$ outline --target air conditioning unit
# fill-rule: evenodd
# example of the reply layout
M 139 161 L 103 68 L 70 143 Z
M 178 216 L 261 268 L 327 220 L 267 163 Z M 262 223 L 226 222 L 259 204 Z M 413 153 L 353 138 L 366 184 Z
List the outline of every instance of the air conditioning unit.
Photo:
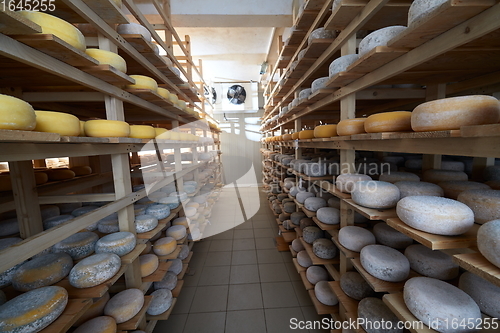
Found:
M 213 84 L 216 94 L 216 99 L 214 107 L 214 113 L 244 112 L 247 113 L 258 112 L 259 109 L 258 104 L 258 82 L 218 82 Z

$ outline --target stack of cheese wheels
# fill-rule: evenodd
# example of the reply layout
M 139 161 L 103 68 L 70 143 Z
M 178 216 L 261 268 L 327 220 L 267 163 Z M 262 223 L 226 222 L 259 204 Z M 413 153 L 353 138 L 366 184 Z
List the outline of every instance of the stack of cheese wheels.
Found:
M 144 89 L 151 90 L 155 92 L 157 91 L 158 87 L 158 85 L 156 81 L 152 78 L 146 76 L 140 75 L 131 75 L 129 76 L 135 80 L 135 84 L 126 85 L 125 88 L 128 89 Z
M 85 52 L 86 48 L 85 38 L 81 32 L 73 25 L 59 18 L 42 12 L 34 11 L 18 11 L 17 13 L 39 25 L 42 29 L 42 34 L 52 34 L 80 51 Z
M 0 129 L 32 131 L 36 126 L 36 115 L 31 105 L 18 98 L 0 94 Z
M 409 131 L 413 130 L 412 129 L 411 124 L 411 117 L 412 113 L 408 111 L 395 111 L 391 112 L 387 112 L 370 115 L 366 120 L 364 124 L 364 128 L 367 133 L 392 132 Z
M 127 72 L 127 65 L 125 60 L 120 56 L 114 52 L 98 49 L 92 48 L 85 50 L 86 54 L 99 61 L 100 64 L 106 65 L 110 65 L 122 72 L 125 73 Z
M 154 139 L 156 136 L 156 132 L 154 127 L 146 125 L 130 125 L 130 132 L 129 137 L 131 138 L 144 139 Z
M 339 136 L 343 136 L 359 134 L 365 133 L 365 131 L 364 124 L 367 118 L 356 118 L 352 119 L 349 119 L 340 121 L 337 125 L 337 133 Z
M 317 138 L 328 138 L 332 137 L 337 136 L 337 125 L 335 124 L 330 124 L 328 125 L 324 125 L 316 126 L 314 130 L 314 137 Z
M 428 131 L 457 130 L 464 126 L 490 124 L 498 123 L 500 120 L 500 102 L 492 96 L 474 95 L 472 96 L 466 96 L 447 98 L 424 103 L 418 106 L 413 110 L 411 120 L 411 126 L 414 131 Z
M 130 134 L 130 128 L 129 124 L 123 121 L 113 120 L 90 120 L 85 122 L 84 129 L 85 127 L 85 134 L 90 137 L 128 137 Z
M 80 136 L 80 123 L 79 119 L 75 116 L 70 114 L 60 112 L 44 111 L 39 111 L 35 111 L 36 117 L 36 126 L 34 131 L 42 132 L 46 132 L 57 133 L 61 135 L 70 136 Z

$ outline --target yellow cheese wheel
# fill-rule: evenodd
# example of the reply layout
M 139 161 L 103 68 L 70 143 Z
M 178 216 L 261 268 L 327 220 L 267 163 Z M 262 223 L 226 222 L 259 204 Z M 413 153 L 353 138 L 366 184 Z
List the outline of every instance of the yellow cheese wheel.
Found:
M 167 140 L 171 140 L 171 135 L 172 131 L 168 131 L 168 130 L 162 133 L 157 136 L 157 139 Z
M 47 173 L 49 180 L 54 181 L 58 181 L 70 179 L 74 178 L 77 175 L 72 170 L 66 169 L 50 169 Z
M 168 255 L 172 253 L 176 250 L 177 246 L 177 241 L 172 237 L 166 237 L 158 239 L 155 243 L 154 242 L 153 249 L 154 253 L 159 256 L 163 256 Z
M 109 301 L 110 297 L 110 296 L 108 292 L 106 292 L 102 297 L 93 299 L 93 303 L 78 320 L 79 321 L 75 322 L 74 326 L 78 327 L 79 326 L 85 322 L 93 318 L 103 315 L 104 311 L 105 304 Z
M 414 131 L 429 131 L 452 130 L 460 129 L 461 126 L 489 124 L 498 123 L 500 120 L 500 102 L 492 96 L 474 95 L 472 96 L 465 96 L 448 98 L 427 102 L 419 105 L 413 110 L 411 120 L 411 126 Z
M 133 138 L 144 139 L 152 139 L 156 137 L 156 133 L 155 129 L 151 126 L 145 125 L 130 125 L 130 132 L 129 137 Z
M 34 173 L 35 179 L 35 181 L 37 185 L 43 184 L 47 182 L 48 180 L 48 176 L 46 172 L 36 172 Z
M 126 88 L 133 89 L 148 89 L 156 92 L 158 88 L 157 82 L 153 79 L 149 77 L 141 75 L 131 75 L 129 76 L 135 80 L 135 84 L 127 85 L 126 84 Z
M 92 137 L 128 137 L 130 133 L 130 128 L 129 124 L 123 121 L 111 120 L 90 120 L 85 123 L 85 132 L 87 136 Z
M 154 273 L 157 269 L 159 265 L 159 261 L 158 257 L 154 254 L 147 254 L 139 256 L 140 263 L 141 277 L 145 277 L 150 275 Z
M 296 132 L 292 134 L 292 139 L 294 140 L 299 139 L 299 133 L 301 132 Z
M 80 136 L 80 123 L 79 119 L 75 116 L 70 114 L 59 112 L 45 111 L 41 111 L 35 110 L 36 118 L 36 126 L 34 130 L 40 132 L 46 132 L 57 133 L 61 135 L 70 136 Z
M 337 136 L 337 125 L 335 124 L 330 124 L 328 125 L 324 125 L 316 126 L 314 130 L 314 137 L 317 138 L 328 138 L 332 137 Z
M 166 89 L 161 87 L 158 87 L 157 89 L 157 93 L 164 98 L 168 100 L 169 99 L 171 94 L 170 94 L 169 90 Z
M 116 333 L 117 329 L 117 325 L 115 319 L 109 316 L 99 316 L 88 321 L 79 326 L 73 333 Z
M 177 95 L 173 93 L 170 93 L 170 94 L 169 98 L 171 102 L 175 105 L 178 101 L 179 100 Z
M 20 99 L 10 96 L 0 94 L 0 129 L 17 130 L 21 130 L 30 131 L 34 129 L 36 125 L 36 115 L 31 105 Z
M 88 175 L 92 174 L 92 168 L 89 166 L 75 166 L 70 168 L 70 170 L 74 172 L 76 176 L 81 176 Z
M 155 136 L 157 137 L 162 134 L 168 131 L 166 130 L 168 129 L 162 128 L 154 128 L 155 130 Z
M 100 64 L 105 64 L 110 65 L 122 72 L 126 73 L 127 69 L 127 65 L 125 60 L 120 56 L 113 52 L 94 48 L 90 48 L 85 51 L 87 55 L 99 61 Z
M 299 139 L 303 140 L 304 139 L 310 139 L 314 138 L 314 130 L 304 130 L 299 132 Z
M 78 136 L 84 137 L 86 136 L 85 131 L 85 121 L 80 121 L 80 135 Z
M 352 119 L 349 119 L 340 121 L 337 125 L 337 132 L 339 136 L 344 136 L 365 133 L 364 124 L 367 118 L 356 118 Z
M 174 140 L 178 141 L 182 140 L 180 138 L 180 133 L 176 131 L 169 131 L 170 135 L 170 140 Z
M 42 12 L 32 11 L 18 11 L 18 13 L 42 27 L 42 34 L 52 34 L 56 36 L 77 49 L 83 52 L 85 52 L 86 47 L 85 38 L 81 32 L 73 25 L 59 18 Z
M 408 111 L 395 111 L 393 112 L 387 112 L 370 115 L 366 120 L 364 124 L 364 130 L 368 133 L 391 132 L 412 131 L 411 122 L 411 117 L 412 113 Z
M 283 140 L 286 141 L 292 140 L 292 134 L 286 134 L 283 136 Z

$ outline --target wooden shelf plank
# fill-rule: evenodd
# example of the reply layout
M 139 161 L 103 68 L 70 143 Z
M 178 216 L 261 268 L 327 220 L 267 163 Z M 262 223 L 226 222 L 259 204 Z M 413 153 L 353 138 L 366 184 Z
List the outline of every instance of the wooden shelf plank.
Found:
M 297 254 L 298 253 L 294 250 L 293 249 L 291 245 L 289 245 L 290 253 L 291 253 L 293 258 L 296 258 Z
M 340 277 L 341 277 L 340 271 L 338 265 L 328 264 L 327 264 L 323 266 L 325 267 L 325 268 L 332 278 L 336 281 L 340 281 Z
M 304 241 L 302 237 L 300 237 L 301 242 L 303 245 L 306 251 L 310 257 L 314 265 L 338 264 L 340 263 L 339 256 L 336 257 L 332 259 L 322 259 L 316 256 L 314 253 L 312 249 L 312 245 L 309 244 Z
M 318 10 L 304 10 L 302 14 L 297 20 L 294 25 L 296 29 L 301 30 L 307 30 L 309 29 L 316 18 L 319 12 Z
M 138 239 L 145 239 L 149 240 L 150 239 L 157 234 L 163 230 L 166 226 L 168 222 L 161 222 L 152 230 L 148 232 L 142 233 L 138 233 L 137 236 Z
M 177 245 L 177 248 L 171 254 L 163 256 L 159 256 L 157 257 L 161 260 L 165 260 L 176 259 L 181 251 L 182 245 Z
M 419 322 L 419 320 L 410 312 L 406 306 L 402 293 L 394 293 L 392 294 L 388 294 L 384 295 L 382 300 L 399 319 L 406 322 Z M 423 327 L 419 329 L 409 327 L 412 333 L 436 333 L 436 331 L 431 329 L 423 324 Z
M 338 301 L 342 305 L 346 312 L 352 313 L 356 313 L 357 315 L 357 312 L 359 301 L 356 300 L 348 296 L 345 293 L 340 286 L 340 282 L 338 281 L 332 281 L 328 283 L 330 287 L 337 297 Z
M 0 33 L 7 35 L 18 34 L 28 34 L 41 33 L 42 29 L 39 25 L 26 18 L 20 14 L 9 10 L 6 8 L 7 10 L 0 10 Z M 8 6 L 7 2 L 4 6 Z
M 466 126 L 461 127 L 460 131 L 462 137 L 481 137 L 496 136 L 500 136 L 500 124 L 491 124 L 489 125 Z
M 177 298 L 174 298 L 171 306 L 165 313 L 158 315 L 154 316 L 148 315 L 147 314 L 146 319 L 149 321 L 164 320 L 168 320 L 173 309 L 177 301 Z
M 329 193 L 341 199 L 350 199 L 351 195 L 347 193 L 343 193 L 337 189 L 334 183 L 331 183 L 327 181 L 320 181 L 318 182 L 314 182 L 314 184 L 322 188 L 328 192 Z
M 345 71 L 341 72 L 330 78 L 330 80 L 326 83 L 325 87 L 330 88 L 336 88 L 345 86 L 362 77 L 365 74 L 357 73 L 353 73 Z
M 339 224 L 325 224 L 318 220 L 316 216 L 313 216 L 312 219 L 318 226 L 321 229 L 325 231 L 332 230 L 337 230 L 341 227 L 340 226 Z
M 448 236 L 436 235 L 417 230 L 407 225 L 398 218 L 392 218 L 387 220 L 387 224 L 398 231 L 410 237 L 425 246 L 433 250 L 447 249 L 466 248 L 476 246 L 477 231 L 479 227 L 476 223 L 470 230 L 462 235 L 456 236 Z
M 288 231 L 286 232 L 282 232 L 281 236 L 282 236 L 286 243 L 291 243 L 295 238 L 296 240 L 296 232 L 292 231 Z
M 299 274 L 306 271 L 306 268 L 303 267 L 299 264 L 297 259 L 295 258 L 292 259 L 294 265 L 296 269 Z
M 115 2 L 111 0 L 83 0 L 89 7 L 107 23 L 110 25 L 117 24 L 124 24 L 129 23 L 129 21 L 119 6 L 117 6 Z
M 60 140 L 61 142 L 76 143 L 93 143 L 91 144 L 98 143 L 110 143 L 110 139 L 109 138 L 91 137 L 83 137 L 65 136 L 61 136 Z
M 76 321 L 89 309 L 92 304 L 92 299 L 69 299 L 65 309 L 59 317 L 51 324 L 39 333 L 63 333 L 67 332 Z
M 77 67 L 94 66 L 99 65 L 99 62 L 93 58 L 89 56 L 84 52 L 79 50 L 57 37 L 51 34 L 35 34 L 33 35 L 12 35 L 11 37 L 22 43 L 34 48 L 61 61 L 73 66 Z
M 299 274 L 306 290 L 312 290 L 314 289 L 314 285 L 309 282 L 306 275 L 306 270 L 299 272 Z
M 314 60 L 315 60 L 322 55 L 327 48 L 333 43 L 334 39 L 327 39 L 321 38 L 323 39 L 313 39 L 308 45 L 306 49 L 306 51 L 304 55 L 304 58 L 310 58 Z
M 319 302 L 315 295 L 314 290 L 309 290 L 308 292 L 311 299 L 318 315 L 337 314 L 338 314 L 339 309 L 338 305 L 333 306 L 329 306 L 322 304 L 324 303 Z
M 146 314 L 146 312 L 153 298 L 153 296 L 145 296 L 144 299 L 144 304 L 142 308 L 136 316 L 135 316 L 131 319 L 123 323 L 117 325 L 117 329 L 120 330 L 136 330 L 138 327 L 140 323 Z
M 324 88 L 320 89 L 315 92 L 308 97 L 308 101 L 312 104 L 319 101 L 332 94 L 335 90 L 334 88 Z
M 354 258 L 358 258 L 360 257 L 360 253 L 353 251 L 349 250 L 346 248 L 339 242 L 338 237 L 339 231 L 337 230 L 331 230 L 329 232 L 332 237 L 333 238 L 331 238 L 333 242 L 346 257 L 347 258 L 349 259 Z
M 363 268 L 361 264 L 360 259 L 351 259 L 352 264 L 355 268 L 363 277 L 372 288 L 376 292 L 389 292 L 387 293 L 402 292 L 406 280 L 401 282 L 390 282 L 381 280 L 372 276 Z M 418 276 L 415 272 L 410 270 L 410 274 L 408 278 L 409 279 L 413 277 Z
M 453 256 L 453 261 L 460 265 L 460 266 L 468 271 L 473 273 L 481 277 L 498 286 L 500 286 L 500 268 L 499 268 L 488 261 L 482 254 L 478 252 L 479 253 L 473 253 L 457 254 Z
M 168 271 L 172 263 L 171 261 L 161 261 L 158 267 L 155 272 L 152 273 L 152 274 L 142 278 L 143 283 L 144 282 L 158 282 L 162 280 Z
M 326 180 L 330 180 L 334 179 L 334 176 L 330 175 L 319 177 L 311 177 L 306 175 L 302 173 L 296 172 L 298 171 L 293 170 L 292 173 L 297 176 L 303 178 L 304 180 L 312 182 L 317 181 Z M 304 140 L 299 140 L 299 143 L 303 141 L 306 141 Z
M 303 206 L 301 208 L 304 213 L 305 213 L 308 218 L 312 218 L 316 216 L 316 212 L 311 211 L 307 209 Z
M 146 247 L 146 244 L 137 244 L 134 250 L 133 250 L 129 253 L 121 257 L 122 264 L 130 264 L 137 259 L 142 252 L 143 252 Z
M 397 218 L 396 208 L 382 210 L 374 209 L 361 206 L 357 204 L 351 199 L 345 199 L 344 201 L 356 211 L 371 220 L 381 220 L 386 221 L 391 218 Z
M 141 34 L 122 34 L 121 37 L 126 40 L 129 44 L 135 48 L 138 52 L 143 53 L 153 52 L 153 47 L 151 42 L 146 40 Z
M 176 287 L 172 290 L 172 294 L 174 298 L 177 298 L 179 296 L 183 286 L 184 282 L 184 280 L 178 280 Z
M 356 73 L 365 74 L 379 68 L 395 59 L 408 52 L 409 49 L 403 48 L 392 48 L 385 46 L 377 46 L 348 67 L 346 72 L 351 73 Z
M 182 280 L 186 273 L 188 269 L 188 264 L 183 264 L 183 267 L 180 273 L 177 275 L 178 279 L 178 280 Z
M 30 131 L 12 130 L 0 129 L 0 141 L 7 142 L 25 141 L 40 142 L 56 142 L 60 141 L 61 136 L 59 134 L 55 133 L 40 132 Z
M 126 74 L 118 70 L 114 67 L 110 65 L 105 64 L 101 64 L 101 65 L 85 67 L 79 67 L 79 69 L 106 82 L 117 86 L 121 86 L 135 83 L 135 80 Z

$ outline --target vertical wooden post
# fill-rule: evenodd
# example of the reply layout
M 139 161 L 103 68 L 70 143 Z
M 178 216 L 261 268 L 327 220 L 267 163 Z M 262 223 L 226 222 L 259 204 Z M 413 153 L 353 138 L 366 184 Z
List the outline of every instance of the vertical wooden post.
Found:
M 187 53 L 187 57 L 186 62 L 187 69 L 188 81 L 193 81 L 192 70 L 191 48 L 190 36 L 189 35 L 185 35 L 185 45 Z
M 427 86 L 426 91 L 426 101 L 430 101 L 438 99 L 446 98 L 446 84 L 432 84 Z M 441 167 L 442 155 L 431 155 L 423 154 L 422 172 L 431 169 L 440 169 Z
M 175 176 L 177 187 L 178 192 L 182 192 L 184 190 L 183 185 L 183 181 L 182 177 L 178 177 L 177 174 L 178 172 L 182 171 L 182 161 L 181 148 L 179 147 L 174 147 L 174 151 L 175 171 Z M 179 131 L 179 121 L 175 120 L 173 121 L 172 122 L 172 130 L 175 131 Z
M 173 46 L 173 38 L 172 34 L 170 30 L 166 29 L 165 32 L 165 43 L 169 48 L 171 50 L 166 50 L 168 55 L 169 51 L 172 52 Z M 171 21 L 171 11 L 170 0 L 163 0 L 162 3 L 163 10 L 167 18 Z
M 199 64 L 200 82 L 199 91 L 201 102 L 202 100 L 201 107 L 202 110 L 205 114 L 206 112 L 206 105 L 205 90 L 203 78 L 203 64 L 202 59 L 199 59 Z
M 301 123 L 301 119 L 299 118 L 295 120 L 295 132 L 299 132 L 301 129 L 302 124 Z M 296 147 L 295 152 L 295 159 L 300 159 L 302 156 L 302 148 L 300 147 Z

